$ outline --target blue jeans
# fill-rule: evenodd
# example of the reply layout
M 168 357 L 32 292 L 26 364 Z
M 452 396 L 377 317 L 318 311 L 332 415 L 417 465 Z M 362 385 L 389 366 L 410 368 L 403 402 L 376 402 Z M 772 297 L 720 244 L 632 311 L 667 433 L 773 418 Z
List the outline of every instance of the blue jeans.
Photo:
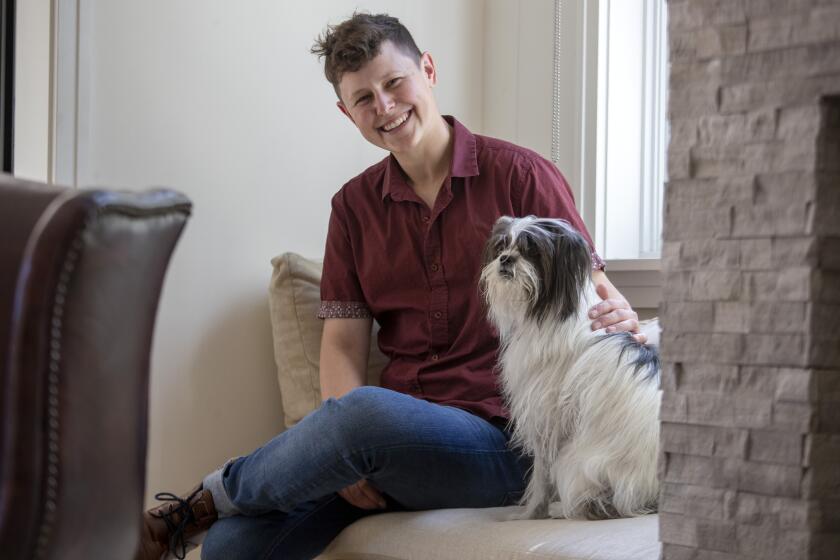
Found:
M 212 493 L 221 518 L 208 531 L 202 547 L 202 559 L 306 559 L 316 557 L 343 528 L 362 517 L 386 511 L 494 507 L 516 503 L 524 491 L 530 459 L 509 448 L 509 432 L 464 410 L 435 404 L 387 389 L 367 386 L 355 389 L 338 399 L 327 399 L 317 410 L 246 457 L 239 458 L 207 477 L 204 484 Z M 388 507 L 369 511 L 352 506 L 335 492 L 365 478 L 384 495 Z

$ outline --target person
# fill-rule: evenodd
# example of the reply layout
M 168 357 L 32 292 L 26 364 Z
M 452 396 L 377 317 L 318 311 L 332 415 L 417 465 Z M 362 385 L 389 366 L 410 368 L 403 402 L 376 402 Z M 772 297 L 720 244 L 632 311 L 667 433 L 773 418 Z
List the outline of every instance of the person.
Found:
M 395 17 L 358 13 L 319 36 L 311 52 L 325 59 L 325 74 L 338 96 L 337 106 L 367 141 L 390 152 L 388 156 L 345 184 L 333 198 L 324 261 L 319 317 L 324 320 L 320 359 L 321 406 L 252 453 L 228 462 L 184 497 L 161 493 L 164 504 L 146 512 L 139 558 L 159 558 L 166 550 L 183 558 L 186 541 L 207 528 L 201 558 L 315 558 L 345 526 L 366 515 L 385 511 L 514 505 L 524 490 L 531 459 L 511 446 L 509 418 L 496 383 L 497 336 L 488 323 L 478 287 L 482 251 L 495 220 L 502 215 L 539 215 L 566 219 L 592 241 L 576 211 L 569 186 L 554 165 L 531 150 L 471 132 L 453 117 L 440 115 L 433 91 L 438 79 L 432 54 L 419 50 L 409 32 Z M 593 329 L 632 332 L 642 342 L 637 315 L 605 276 L 603 261 L 593 252 L 593 280 L 603 301 L 592 309 Z M 378 344 L 390 361 L 381 374 L 381 387 L 363 386 L 373 318 L 380 324 Z

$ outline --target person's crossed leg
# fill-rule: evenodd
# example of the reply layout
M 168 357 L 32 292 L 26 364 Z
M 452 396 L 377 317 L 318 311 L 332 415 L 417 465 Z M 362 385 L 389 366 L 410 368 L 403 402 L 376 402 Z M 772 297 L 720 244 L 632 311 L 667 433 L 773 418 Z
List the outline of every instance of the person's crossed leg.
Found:
M 499 506 L 515 503 L 524 491 L 530 460 L 508 446 L 509 435 L 498 427 L 466 411 L 454 407 L 438 405 L 391 390 L 368 386 L 355 389 L 338 399 L 329 399 L 298 423 L 246 457 L 239 458 L 204 479 L 204 488 L 208 490 L 220 518 L 210 528 L 202 548 L 202 558 L 209 560 L 225 558 L 314 558 L 343 528 L 359 518 L 384 511 Z M 361 509 L 350 504 L 335 493 L 365 478 L 386 497 L 387 505 L 384 509 Z

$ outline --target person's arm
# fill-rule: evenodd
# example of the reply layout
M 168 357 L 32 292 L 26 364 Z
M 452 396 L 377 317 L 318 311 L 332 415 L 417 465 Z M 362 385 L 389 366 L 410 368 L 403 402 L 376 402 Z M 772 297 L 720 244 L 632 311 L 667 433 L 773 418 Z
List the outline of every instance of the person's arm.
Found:
M 359 243 L 358 223 L 352 220 L 348 221 L 348 213 L 345 201 L 345 189 L 343 188 L 333 197 L 320 286 L 321 305 L 317 316 L 324 320 L 320 353 L 320 386 L 323 400 L 341 397 L 353 389 L 365 385 L 372 321 L 372 314 L 367 305 L 356 267 L 353 238 Z
M 340 318 L 342 319 L 325 319 L 320 352 L 320 381 L 322 400 L 330 398 L 339 398 L 353 389 L 365 385 L 372 319 Z M 386 508 L 386 502 L 381 492 L 364 478 L 338 491 L 339 495 L 348 502 L 357 507 L 370 510 Z
M 320 351 L 320 382 L 322 401 L 331 398 L 338 398 L 355 388 L 365 384 L 372 322 L 371 318 L 336 318 L 332 319 L 324 319 L 323 332 Z
M 318 314 L 324 321 L 320 355 L 320 387 L 323 402 L 331 398 L 338 399 L 352 390 L 365 384 L 372 323 L 372 315 L 367 305 L 356 270 L 350 229 L 346 219 L 346 207 L 342 190 L 333 197 L 321 285 L 321 307 Z M 376 509 L 386 507 L 386 499 L 367 479 L 362 479 L 338 491 L 339 495 L 350 504 L 363 509 Z
M 592 330 L 597 330 L 603 328 L 609 333 L 624 331 L 631 332 L 638 342 L 645 343 L 648 337 L 639 331 L 638 315 L 631 307 L 626 299 L 609 280 L 603 270 L 593 270 L 592 275 L 592 280 L 596 287 L 596 292 L 603 301 L 592 307 L 589 312 L 589 316 L 592 320 Z

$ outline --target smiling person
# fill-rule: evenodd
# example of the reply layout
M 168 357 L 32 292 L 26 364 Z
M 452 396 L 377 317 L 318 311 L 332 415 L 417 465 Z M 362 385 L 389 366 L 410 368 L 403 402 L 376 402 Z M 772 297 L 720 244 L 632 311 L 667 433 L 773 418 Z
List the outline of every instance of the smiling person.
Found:
M 515 504 L 525 488 L 530 459 L 510 447 L 510 429 L 494 371 L 500 341 L 487 321 L 477 285 L 483 247 L 497 218 L 502 215 L 564 218 L 592 242 L 574 206 L 570 188 L 554 165 L 529 149 L 473 133 L 452 116 L 441 116 L 433 92 L 438 79 L 432 55 L 419 50 L 407 29 L 395 18 L 385 15 L 356 14 L 320 37 L 311 51 L 325 59 L 325 74 L 338 96 L 337 106 L 367 141 L 390 152 L 387 157 L 347 182 L 334 197 L 325 251 L 319 316 L 324 320 L 320 359 L 321 407 L 249 455 L 231 461 L 208 476 L 187 496 L 161 495 L 167 502 L 145 514 L 140 558 L 158 559 L 167 550 L 182 558 L 187 540 L 209 528 L 202 550 L 202 558 L 314 558 L 343 528 L 363 516 L 384 511 L 499 506 Z M 593 250 L 593 280 L 603 301 L 592 310 L 593 330 L 631 331 L 642 341 L 636 314 L 603 273 L 603 262 Z M 380 324 L 378 345 L 390 359 L 378 387 L 363 386 L 373 318 Z

